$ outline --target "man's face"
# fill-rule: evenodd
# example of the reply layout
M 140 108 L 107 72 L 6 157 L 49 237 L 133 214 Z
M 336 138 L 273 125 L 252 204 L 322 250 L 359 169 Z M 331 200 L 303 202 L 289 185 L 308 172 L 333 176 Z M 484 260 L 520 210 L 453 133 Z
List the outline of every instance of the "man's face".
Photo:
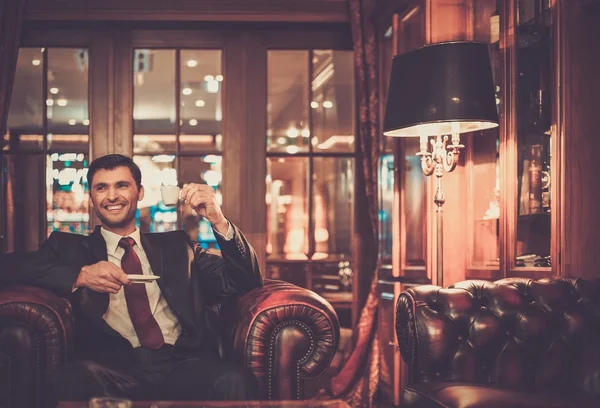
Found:
M 134 224 L 137 207 L 137 202 L 142 199 L 144 195 L 144 190 L 142 186 L 139 190 L 128 167 L 118 167 L 112 170 L 98 170 L 93 176 L 90 194 L 90 204 L 95 210 L 104 227 L 110 229 L 126 228 Z

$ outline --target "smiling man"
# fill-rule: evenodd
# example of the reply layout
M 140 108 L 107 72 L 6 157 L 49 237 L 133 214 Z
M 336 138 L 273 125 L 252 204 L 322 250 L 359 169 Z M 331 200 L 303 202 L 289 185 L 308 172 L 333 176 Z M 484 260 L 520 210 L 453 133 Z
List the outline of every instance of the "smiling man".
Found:
M 214 304 L 232 296 L 237 296 L 262 285 L 262 278 L 254 251 L 241 232 L 223 214 L 211 187 L 197 184 L 185 185 L 180 197 L 212 225 L 223 256 L 206 252 L 183 231 L 149 234 L 142 233 L 136 228 L 135 217 L 138 203 L 144 196 L 140 169 L 129 157 L 114 154 L 98 158 L 90 164 L 87 177 L 90 190 L 90 202 L 102 224 L 88 236 L 54 232 L 37 252 L 8 254 L 0 257 L 0 284 L 30 284 L 50 290 L 71 300 L 74 316 L 75 358 L 62 366 L 50 385 L 56 401 L 84 401 L 94 396 L 114 396 L 145 400 L 153 399 L 174 400 L 236 400 L 253 399 L 254 379 L 245 368 L 219 358 L 216 335 L 206 325 L 206 305 Z M 146 275 L 147 281 L 137 282 L 129 279 L 127 275 Z

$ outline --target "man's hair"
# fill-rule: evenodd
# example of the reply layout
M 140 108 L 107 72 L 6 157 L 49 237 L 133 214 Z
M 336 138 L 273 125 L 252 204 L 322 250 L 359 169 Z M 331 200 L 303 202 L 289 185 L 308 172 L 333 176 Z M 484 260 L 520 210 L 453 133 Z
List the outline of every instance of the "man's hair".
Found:
M 99 170 L 113 170 L 119 167 L 126 167 L 130 170 L 139 190 L 141 187 L 141 170 L 130 157 L 119 154 L 110 154 L 98 158 L 92 161 L 88 169 L 87 177 L 88 187 L 91 189 L 94 174 Z

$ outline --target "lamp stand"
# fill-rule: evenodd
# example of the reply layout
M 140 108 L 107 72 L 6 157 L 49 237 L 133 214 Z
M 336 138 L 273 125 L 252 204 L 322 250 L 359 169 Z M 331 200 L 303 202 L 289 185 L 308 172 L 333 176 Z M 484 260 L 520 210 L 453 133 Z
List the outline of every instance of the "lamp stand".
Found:
M 427 176 L 435 174 L 436 180 L 436 192 L 434 197 L 434 201 L 437 207 L 436 210 L 436 269 L 437 285 L 443 288 L 443 213 L 442 209 L 445 199 L 442 187 L 442 177 L 444 173 L 452 172 L 456 167 L 459 157 L 459 150 L 465 146 L 460 144 L 460 135 L 457 133 L 452 135 L 451 144 L 448 146 L 448 136 L 437 135 L 434 139 L 431 139 L 432 152 L 428 152 L 428 136 L 420 136 L 420 152 L 416 154 L 421 156 L 421 164 L 423 173 Z

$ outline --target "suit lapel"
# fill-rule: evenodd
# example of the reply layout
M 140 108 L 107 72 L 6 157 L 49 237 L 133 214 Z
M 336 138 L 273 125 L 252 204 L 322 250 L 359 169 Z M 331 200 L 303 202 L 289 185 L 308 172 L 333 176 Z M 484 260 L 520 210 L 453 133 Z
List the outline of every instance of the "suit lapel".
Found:
M 151 267 L 154 274 L 162 277 L 157 282 L 161 290 L 161 292 L 168 304 L 177 315 L 189 327 L 194 325 L 191 298 L 191 289 L 189 277 L 190 269 L 190 265 L 189 258 L 185 252 L 186 244 L 181 240 L 171 239 L 161 239 L 161 236 L 157 234 L 141 234 L 141 239 L 143 247 Z M 166 269 L 163 267 L 167 265 Z
M 102 318 L 108 307 L 109 301 L 109 297 L 107 293 L 96 292 L 88 288 L 81 289 L 80 300 L 83 312 L 91 318 L 101 324 L 104 322 Z M 97 226 L 93 232 L 87 238 L 86 243 L 88 247 L 86 255 L 86 264 L 90 265 L 107 260 L 107 252 L 106 243 L 100 232 L 100 226 Z

